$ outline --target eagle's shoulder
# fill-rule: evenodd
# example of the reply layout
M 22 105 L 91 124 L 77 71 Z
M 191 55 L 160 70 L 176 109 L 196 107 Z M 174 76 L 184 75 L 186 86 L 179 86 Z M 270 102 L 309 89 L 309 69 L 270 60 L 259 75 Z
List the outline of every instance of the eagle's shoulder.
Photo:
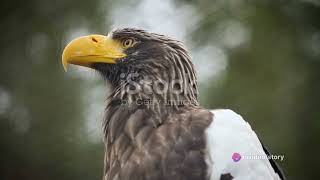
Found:
M 255 156 L 265 157 L 266 154 L 261 143 L 249 124 L 240 115 L 229 109 L 219 109 L 217 110 L 212 110 L 213 118 L 211 123 L 205 131 L 206 143 L 206 161 L 208 168 L 207 172 L 210 179 L 220 179 L 226 175 L 230 176 L 229 180 L 233 178 L 240 180 L 256 179 L 265 180 L 276 180 L 280 179 L 278 175 L 271 165 L 268 159 L 255 159 L 243 158 Z

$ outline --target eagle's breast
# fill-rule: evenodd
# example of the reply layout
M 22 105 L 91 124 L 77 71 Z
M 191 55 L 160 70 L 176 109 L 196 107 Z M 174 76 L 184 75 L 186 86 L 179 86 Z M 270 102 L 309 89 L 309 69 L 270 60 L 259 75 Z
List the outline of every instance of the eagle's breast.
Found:
M 164 180 L 168 179 L 181 180 L 202 180 L 207 179 L 207 165 L 205 161 L 205 130 L 212 121 L 212 112 L 198 108 L 182 108 L 162 116 L 162 124 L 155 124 L 153 118 L 155 117 L 149 113 L 148 109 L 138 109 L 131 111 L 124 108 L 119 108 L 105 118 L 109 118 L 109 124 L 106 130 L 106 137 L 105 180 L 139 180 L 143 179 L 152 180 Z

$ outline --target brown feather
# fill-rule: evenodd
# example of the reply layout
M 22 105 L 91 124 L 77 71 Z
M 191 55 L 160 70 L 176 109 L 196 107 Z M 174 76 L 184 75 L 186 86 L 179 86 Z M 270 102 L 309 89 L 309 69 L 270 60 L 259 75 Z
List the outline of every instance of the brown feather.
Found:
M 125 28 L 113 31 L 112 38 L 120 40 L 127 38 L 133 38 L 142 42 L 135 52 L 141 56 L 128 56 L 129 58 L 121 60 L 115 65 L 94 64 L 94 68 L 103 74 L 109 81 L 112 86 L 113 91 L 109 97 L 104 120 L 104 128 L 106 149 L 105 158 L 104 180 L 204 180 L 208 179 L 206 170 L 207 168 L 204 156 L 205 146 L 205 130 L 212 120 L 212 113 L 199 107 L 197 96 L 197 85 L 195 71 L 189 55 L 180 42 L 159 34 L 149 33 L 145 31 L 136 29 Z M 127 79 L 123 81 L 119 77 L 121 71 L 127 78 L 131 72 L 139 73 L 139 78 L 132 80 L 138 83 L 140 78 L 147 76 L 151 79 L 151 85 L 154 81 L 169 83 L 170 86 L 168 92 L 162 94 L 157 92 L 139 89 L 138 93 L 132 94 L 120 90 L 127 89 L 131 86 Z M 149 104 L 134 104 L 139 99 L 145 101 L 153 101 Z M 170 84 L 173 80 L 178 84 Z M 129 104 L 120 104 L 124 101 Z M 175 93 L 177 90 L 180 94 Z

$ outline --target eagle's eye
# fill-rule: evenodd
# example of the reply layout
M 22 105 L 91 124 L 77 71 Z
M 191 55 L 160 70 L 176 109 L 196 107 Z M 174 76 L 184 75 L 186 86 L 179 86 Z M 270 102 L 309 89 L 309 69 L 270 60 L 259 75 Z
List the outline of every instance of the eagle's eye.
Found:
M 129 39 L 124 39 L 122 42 L 122 44 L 124 48 L 128 48 L 133 47 L 136 43 L 135 39 L 131 38 L 127 38 Z

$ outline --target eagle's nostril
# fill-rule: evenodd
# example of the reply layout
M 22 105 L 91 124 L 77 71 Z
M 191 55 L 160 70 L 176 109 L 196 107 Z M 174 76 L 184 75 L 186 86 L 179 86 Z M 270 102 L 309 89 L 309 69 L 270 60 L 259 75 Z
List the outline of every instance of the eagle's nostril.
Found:
M 93 37 L 91 38 L 93 42 L 97 43 L 99 41 L 95 38 Z

